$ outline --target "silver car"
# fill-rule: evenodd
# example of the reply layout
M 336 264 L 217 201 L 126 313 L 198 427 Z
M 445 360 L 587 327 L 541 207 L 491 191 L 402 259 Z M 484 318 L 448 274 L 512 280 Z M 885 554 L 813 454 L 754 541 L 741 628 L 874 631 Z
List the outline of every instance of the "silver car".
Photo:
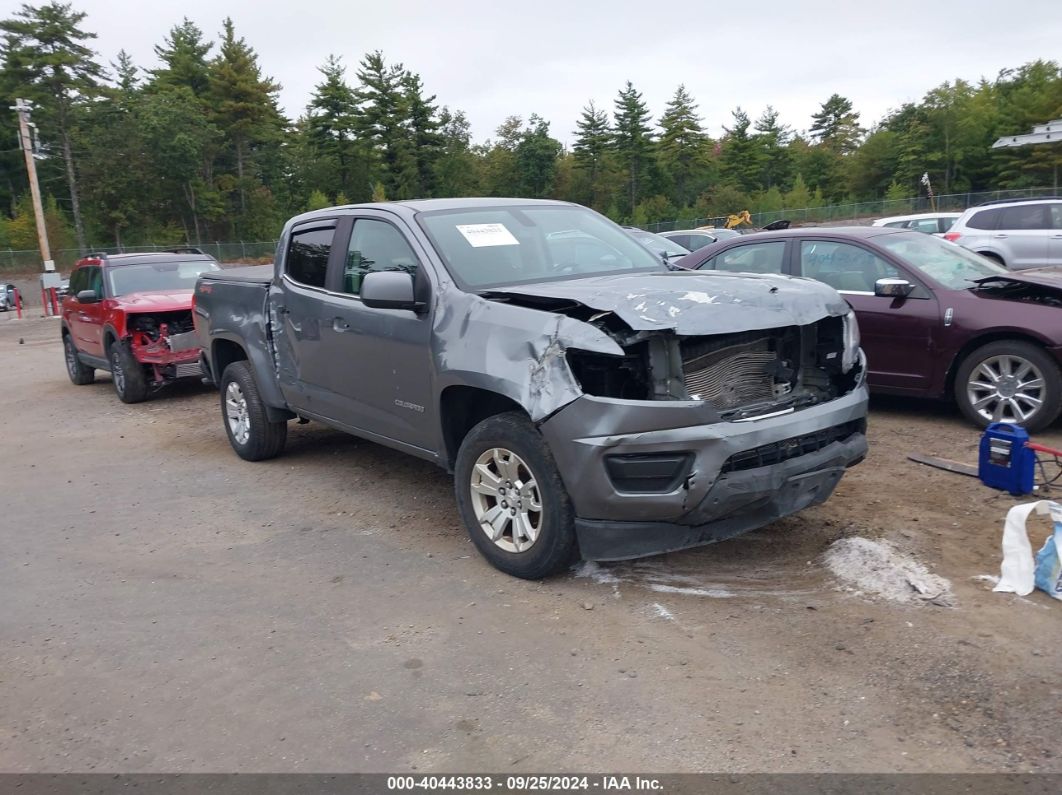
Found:
M 1009 269 L 1014 270 L 1062 264 L 1062 199 L 1024 199 L 995 202 L 967 209 L 946 234 L 944 238 L 1000 263 Z
M 16 309 L 16 298 L 15 285 L 8 283 L 0 283 L 0 311 L 4 312 Z

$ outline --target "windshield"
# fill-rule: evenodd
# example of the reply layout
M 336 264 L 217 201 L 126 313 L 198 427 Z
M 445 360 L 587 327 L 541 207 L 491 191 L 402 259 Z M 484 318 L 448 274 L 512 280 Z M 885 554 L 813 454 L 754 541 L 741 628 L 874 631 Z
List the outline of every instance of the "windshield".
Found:
M 584 276 L 665 270 L 662 261 L 635 242 L 618 226 L 586 208 L 567 205 L 542 205 L 487 208 L 421 213 L 418 219 L 444 260 L 450 272 L 461 286 L 473 290 Z
M 932 280 L 948 289 L 963 289 L 973 287 L 975 280 L 1007 273 L 1006 269 L 973 252 L 954 244 L 932 236 L 911 232 L 892 235 L 880 235 L 873 240 L 879 245 L 897 255 L 908 264 Z
M 113 266 L 105 269 L 111 296 L 116 297 L 139 292 L 182 290 L 192 290 L 199 275 L 204 272 L 221 270 L 215 262 L 208 260 L 186 262 L 168 262 Z
M 689 250 L 677 243 L 661 235 L 637 229 L 628 230 L 631 237 L 637 240 L 643 245 L 649 248 L 656 253 L 665 255 L 669 257 L 679 257 L 690 253 Z

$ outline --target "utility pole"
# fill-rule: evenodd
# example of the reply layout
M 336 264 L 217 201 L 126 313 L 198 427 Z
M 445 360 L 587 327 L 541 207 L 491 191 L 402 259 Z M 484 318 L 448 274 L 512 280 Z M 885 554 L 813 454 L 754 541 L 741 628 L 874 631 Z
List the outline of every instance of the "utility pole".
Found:
M 32 104 L 27 100 L 19 98 L 10 109 L 17 112 L 19 121 L 19 140 L 25 159 L 34 211 L 40 251 L 45 271 L 54 271 L 55 267 L 51 255 L 47 233 L 40 190 L 36 171 L 33 142 L 30 130 L 31 126 L 30 115 Z

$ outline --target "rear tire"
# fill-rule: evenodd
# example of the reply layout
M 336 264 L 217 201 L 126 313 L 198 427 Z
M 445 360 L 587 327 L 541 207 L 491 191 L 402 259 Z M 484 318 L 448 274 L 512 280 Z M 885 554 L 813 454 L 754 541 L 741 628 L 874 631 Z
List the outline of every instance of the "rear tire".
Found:
M 77 350 L 69 334 L 64 334 L 63 338 L 64 356 L 67 372 L 71 382 L 77 385 L 85 385 L 93 383 L 95 379 L 95 369 L 86 365 L 79 359 Z
M 995 420 L 1020 425 L 1032 433 L 1052 425 L 1062 409 L 1062 374 L 1057 363 L 1044 351 L 1034 344 L 1017 340 L 1001 340 L 984 345 L 968 354 L 955 374 L 954 395 L 961 411 L 974 424 L 984 428 Z
M 489 417 L 475 426 L 464 439 L 458 452 L 455 468 L 455 493 L 460 515 L 472 541 L 483 556 L 495 567 L 505 573 L 522 579 L 539 579 L 565 570 L 577 556 L 578 550 L 574 526 L 574 510 L 548 446 L 534 425 L 522 413 L 510 412 Z
M 148 398 L 150 390 L 144 365 L 135 360 L 127 342 L 113 341 L 108 352 L 111 366 L 112 378 L 116 394 L 122 402 L 129 404 L 140 403 Z
M 287 421 L 272 422 L 268 418 L 265 404 L 262 400 L 250 366 L 247 361 L 237 361 L 227 366 L 221 377 L 219 385 L 221 412 L 226 433 L 235 452 L 246 461 L 258 461 L 273 458 L 281 453 L 286 443 Z

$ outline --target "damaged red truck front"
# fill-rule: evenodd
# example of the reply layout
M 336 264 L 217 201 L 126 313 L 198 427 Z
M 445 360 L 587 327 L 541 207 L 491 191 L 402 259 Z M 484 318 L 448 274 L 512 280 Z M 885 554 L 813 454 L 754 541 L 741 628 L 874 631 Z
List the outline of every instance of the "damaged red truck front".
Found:
M 192 324 L 193 284 L 201 273 L 220 269 L 214 259 L 192 248 L 145 254 L 95 255 L 80 259 L 71 274 L 69 291 L 63 302 L 62 335 L 67 372 L 73 384 L 91 384 L 97 369 L 111 372 L 117 396 L 125 403 L 141 402 L 155 391 L 180 378 L 201 376 L 198 342 Z

